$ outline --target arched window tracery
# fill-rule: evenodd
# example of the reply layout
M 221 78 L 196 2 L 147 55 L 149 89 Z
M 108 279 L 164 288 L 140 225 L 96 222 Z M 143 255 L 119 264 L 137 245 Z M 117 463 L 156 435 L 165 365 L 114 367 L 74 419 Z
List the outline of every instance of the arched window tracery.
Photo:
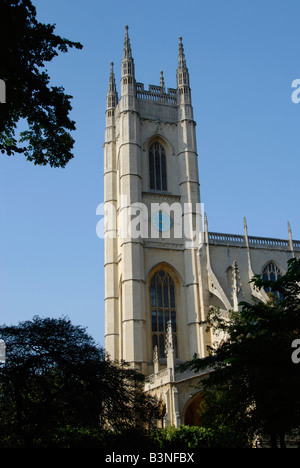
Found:
M 152 350 L 157 346 L 158 354 L 158 358 L 165 358 L 165 342 L 168 322 L 171 321 L 173 334 L 173 342 L 175 353 L 175 357 L 178 357 L 177 329 L 176 308 L 176 297 L 175 284 L 171 276 L 165 270 L 160 270 L 151 278 L 150 285 L 151 320 L 152 338 Z
M 266 281 L 276 281 L 282 277 L 282 273 L 279 267 L 273 262 L 269 262 L 265 267 L 263 271 L 263 280 Z M 271 292 L 271 288 L 266 286 L 265 290 L 266 294 Z M 274 293 L 278 298 L 282 298 L 279 292 Z

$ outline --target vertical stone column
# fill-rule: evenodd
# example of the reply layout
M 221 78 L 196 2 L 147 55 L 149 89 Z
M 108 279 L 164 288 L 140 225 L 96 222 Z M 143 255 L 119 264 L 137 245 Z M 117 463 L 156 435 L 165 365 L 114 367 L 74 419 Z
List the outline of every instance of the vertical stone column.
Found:
M 117 196 L 117 179 L 116 146 L 115 110 L 118 103 L 118 95 L 116 90 L 115 79 L 113 68 L 113 63 L 111 63 L 111 69 L 109 81 L 109 87 L 107 95 L 105 140 L 104 147 L 104 201 L 105 223 L 104 237 L 105 239 L 105 257 L 104 261 L 105 277 L 105 347 L 112 360 L 119 359 L 119 333 L 120 335 L 118 315 L 119 303 L 118 278 L 118 265 L 117 260 L 118 254 L 116 220 Z
M 209 255 L 209 244 L 208 225 L 206 213 L 204 215 L 204 223 L 205 229 L 204 236 L 202 236 L 198 251 L 199 286 L 200 310 L 200 319 L 202 323 L 206 320 L 210 302 L 209 301 L 208 273 L 208 265 L 210 264 Z M 204 324 L 200 326 L 200 357 L 203 358 L 207 356 L 207 346 L 211 344 L 211 333 L 206 331 L 206 325 Z
M 199 288 L 198 280 L 199 276 L 197 256 L 198 243 L 192 237 L 192 233 L 196 229 L 197 219 L 197 204 L 200 204 L 200 198 L 197 155 L 195 125 L 191 100 L 191 93 L 189 81 L 189 75 L 186 63 L 182 42 L 181 36 L 179 39 L 179 50 L 177 76 L 178 123 L 178 153 L 180 180 L 180 188 L 183 212 L 183 224 L 186 236 L 185 241 L 185 251 L 184 255 L 185 261 L 187 309 L 187 321 L 189 329 L 190 351 L 191 358 L 194 353 L 200 354 L 200 329 L 199 325 L 200 317 Z
M 127 228 L 130 228 L 130 218 L 138 213 L 130 211 L 133 205 L 142 201 L 142 178 L 140 132 L 140 117 L 138 111 L 136 96 L 136 86 L 134 70 L 134 65 L 128 33 L 128 27 L 126 27 L 122 65 L 122 73 L 121 84 L 122 94 L 119 106 L 119 142 L 118 146 L 119 158 L 119 179 L 120 193 L 119 216 L 129 221 Z M 144 298 L 144 268 L 143 239 L 135 238 L 131 235 L 130 229 L 127 229 L 126 235 L 120 239 L 120 244 L 122 260 L 122 358 L 143 372 L 145 364 L 145 321 Z

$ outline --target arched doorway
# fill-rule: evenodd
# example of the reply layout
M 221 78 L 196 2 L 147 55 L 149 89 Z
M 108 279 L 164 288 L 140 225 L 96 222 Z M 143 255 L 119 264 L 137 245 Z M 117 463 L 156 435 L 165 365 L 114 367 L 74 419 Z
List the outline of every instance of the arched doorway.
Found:
M 183 421 L 184 419 L 184 425 L 193 426 L 201 426 L 201 415 L 200 404 L 203 400 L 203 396 L 201 392 L 198 393 L 192 397 L 190 399 L 187 403 L 184 410 Z

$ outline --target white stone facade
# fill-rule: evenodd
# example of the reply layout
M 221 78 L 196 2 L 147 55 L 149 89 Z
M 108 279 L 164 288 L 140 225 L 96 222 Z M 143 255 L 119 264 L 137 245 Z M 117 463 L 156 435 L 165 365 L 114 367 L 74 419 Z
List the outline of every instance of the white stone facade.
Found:
M 293 241 L 289 227 L 289 240 L 263 239 L 249 236 L 245 220 L 245 236 L 209 233 L 205 216 L 204 232 L 193 238 L 183 234 L 183 227 L 194 229 L 199 219 L 200 194 L 199 189 L 197 147 L 189 78 L 182 41 L 180 37 L 177 76 L 177 89 L 166 89 L 162 72 L 159 86 L 150 86 L 146 92 L 143 84 L 136 82 L 134 64 L 127 26 L 126 28 L 122 65 L 121 96 L 119 100 L 112 64 L 107 102 L 104 154 L 104 175 L 106 219 L 105 244 L 105 330 L 106 350 L 112 359 L 124 360 L 148 376 L 146 389 L 161 396 L 166 404 L 165 424 L 177 426 L 187 422 L 187 407 L 197 390 L 198 376 L 176 373 L 176 365 L 192 358 L 194 354 L 205 357 L 207 345 L 215 338 L 206 333 L 202 324 L 211 305 L 219 306 L 221 310 L 237 309 L 240 301 L 265 300 L 265 293 L 256 291 L 248 284 L 254 274 L 284 272 L 289 258 L 300 255 L 300 241 Z M 171 357 L 164 349 L 169 321 L 172 327 L 171 339 L 173 343 Z M 120 234 L 125 219 L 133 221 L 135 235 L 130 229 Z M 269 265 L 276 265 L 277 270 L 273 272 Z M 109 220 L 113 210 L 115 216 L 114 221 Z M 176 229 L 181 222 L 181 234 Z M 153 359 L 154 350 L 157 358 Z

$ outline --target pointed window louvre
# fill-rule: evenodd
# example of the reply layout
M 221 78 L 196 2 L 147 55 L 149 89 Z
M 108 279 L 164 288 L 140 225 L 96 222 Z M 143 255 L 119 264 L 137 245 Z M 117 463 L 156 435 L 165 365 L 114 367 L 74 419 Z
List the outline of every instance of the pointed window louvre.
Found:
M 150 189 L 153 190 L 163 191 L 167 191 L 167 179 L 166 156 L 165 149 L 159 142 L 155 142 L 150 146 L 149 151 L 149 169 Z

